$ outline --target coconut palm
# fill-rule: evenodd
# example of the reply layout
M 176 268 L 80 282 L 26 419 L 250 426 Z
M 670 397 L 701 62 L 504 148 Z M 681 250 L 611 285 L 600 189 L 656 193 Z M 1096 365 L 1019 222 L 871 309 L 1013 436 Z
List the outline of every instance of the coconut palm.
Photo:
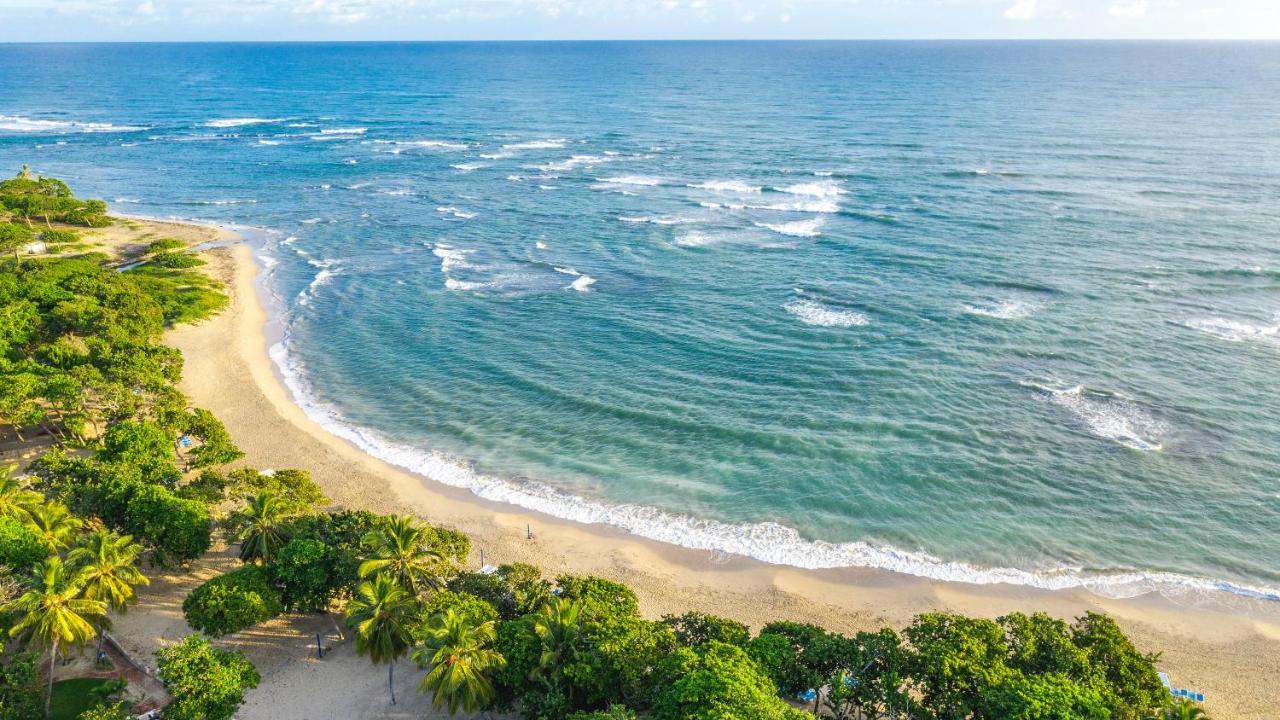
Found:
M 474 713 L 489 706 L 494 701 L 495 689 L 487 672 L 505 666 L 506 659 L 491 647 L 496 637 L 495 622 L 474 623 L 450 609 L 432 617 L 426 629 L 427 635 L 423 646 L 414 653 L 413 659 L 419 666 L 428 671 L 419 688 L 420 692 L 433 692 L 432 706 L 437 709 L 447 704 L 450 715 L 455 714 L 460 706 L 466 713 Z
M 534 630 L 541 642 L 541 651 L 538 663 L 529 674 L 530 679 L 543 681 L 551 686 L 559 682 L 559 676 L 556 671 L 577 659 L 582 632 L 582 625 L 580 621 L 581 603 L 553 597 L 540 607 L 535 619 Z M 571 707 L 573 702 L 573 688 L 571 683 L 564 691 Z
M 359 577 L 366 578 L 375 575 L 387 575 L 393 579 L 412 596 L 417 596 L 426 589 L 439 589 L 441 582 L 435 571 L 445 557 L 431 546 L 432 535 L 431 527 L 417 524 L 412 517 L 405 515 L 383 517 L 374 529 L 366 535 L 363 541 L 371 556 L 358 567 Z
M 136 565 L 143 548 L 133 541 L 131 536 L 116 534 L 108 530 L 99 528 L 86 535 L 79 546 L 70 551 L 67 558 L 68 564 L 81 574 L 84 583 L 83 598 L 104 601 L 110 610 L 123 613 L 136 598 L 135 585 L 149 585 L 149 581 Z M 98 652 L 102 651 L 103 633 L 99 632 Z
M 1160 711 L 1153 716 L 1154 720 L 1212 720 L 1197 703 L 1187 698 L 1179 698 L 1171 701 Z
M 40 536 L 50 553 L 57 553 L 71 545 L 83 524 L 81 520 L 70 513 L 66 506 L 56 502 L 47 502 L 29 509 L 26 524 Z
M 84 574 L 71 571 L 56 554 L 35 568 L 36 581 L 35 586 L 4 607 L 3 611 L 18 614 L 18 621 L 10 630 L 10 635 L 49 650 L 50 656 L 46 716 L 48 716 L 54 669 L 59 651 L 66 653 L 71 647 L 81 647 L 96 633 L 96 628 L 107 624 L 105 601 L 81 597 L 84 586 Z
M 31 510 L 41 504 L 43 498 L 39 493 L 26 489 L 18 479 L 13 477 L 13 472 L 17 469 L 16 465 L 0 468 L 0 518 L 13 518 L 24 522 L 30 519 Z
M 392 705 L 396 704 L 393 681 L 394 661 L 405 654 L 413 643 L 409 628 L 418 609 L 415 599 L 388 575 L 379 575 L 360 584 L 355 596 L 348 604 L 346 624 L 356 631 L 356 649 L 359 655 L 368 655 L 374 664 L 388 662 L 388 685 Z
M 279 495 L 269 490 L 262 490 L 247 499 L 245 508 L 234 515 L 231 521 L 232 534 L 236 542 L 240 542 L 240 559 L 245 562 L 258 562 L 269 564 L 287 540 L 284 528 L 286 521 L 296 514 L 297 508 Z

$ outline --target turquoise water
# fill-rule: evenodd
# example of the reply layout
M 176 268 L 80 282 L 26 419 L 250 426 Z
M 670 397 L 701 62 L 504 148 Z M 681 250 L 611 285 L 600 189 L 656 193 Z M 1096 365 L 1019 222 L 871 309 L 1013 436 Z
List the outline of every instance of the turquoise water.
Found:
M 287 333 L 273 353 L 301 402 L 324 423 L 378 455 L 478 494 L 675 543 L 806 567 L 869 565 L 940 578 L 1088 587 L 1110 595 L 1203 588 L 1280 595 L 1280 44 L 1117 43 L 577 43 L 572 44 L 0 46 L 0 167 L 29 162 L 128 213 L 209 219 L 268 228 L 261 254 Z

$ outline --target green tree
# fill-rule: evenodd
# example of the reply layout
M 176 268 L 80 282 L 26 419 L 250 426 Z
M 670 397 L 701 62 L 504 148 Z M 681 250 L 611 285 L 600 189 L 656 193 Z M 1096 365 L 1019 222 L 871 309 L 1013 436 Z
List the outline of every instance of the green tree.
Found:
M 104 602 L 109 610 L 124 614 L 129 604 L 136 601 L 136 586 L 149 584 L 149 580 L 136 565 L 143 549 L 128 536 L 120 536 L 104 528 L 91 532 L 82 539 L 80 544 L 67 555 L 68 563 L 79 573 L 83 583 L 83 597 Z M 99 653 L 102 648 L 103 634 L 99 632 Z
M 288 519 L 297 512 L 297 508 L 280 496 L 269 490 L 261 490 L 254 496 L 247 499 L 245 507 L 233 515 L 229 522 L 233 539 L 240 544 L 240 559 L 245 562 L 259 562 L 270 564 L 286 541 L 285 532 Z
M 149 420 L 138 421 L 127 420 L 112 425 L 107 431 L 103 439 L 103 446 L 97 455 L 98 459 L 108 462 L 116 462 L 138 468 L 144 481 L 174 487 L 180 474 L 174 462 L 173 436 L 157 423 Z
M 366 578 L 376 575 L 386 575 L 392 579 L 412 596 L 417 596 L 427 589 L 436 589 L 442 585 L 437 573 L 445 557 L 432 546 L 433 534 L 429 526 L 420 525 L 408 515 L 382 517 L 375 527 L 365 538 L 365 544 L 371 556 L 359 566 L 359 577 Z
M 28 228 L 10 223 L 0 223 L 0 252 L 12 252 L 16 267 L 21 263 L 20 251 L 34 240 L 34 232 Z
M 389 575 L 377 575 L 372 580 L 362 583 L 347 607 L 347 625 L 356 631 L 356 650 L 361 655 L 368 655 L 374 664 L 388 663 L 388 685 L 392 706 L 395 702 L 393 672 L 395 660 L 404 655 L 412 645 L 410 629 L 417 609 L 415 599 Z
M 1100 692 L 1058 673 L 1031 675 L 1014 672 L 984 692 L 983 717 L 996 718 L 1000 720 L 1108 720 L 1111 716 Z
M 47 502 L 34 508 L 30 511 L 27 524 L 41 539 L 50 553 L 56 553 L 69 547 L 73 543 L 83 524 L 81 520 L 70 513 L 67 507 L 58 502 Z
M 418 666 L 428 671 L 421 684 L 420 691 L 433 693 L 433 708 L 447 706 L 452 716 L 460 708 L 470 713 L 489 708 L 495 698 L 495 690 L 490 675 L 492 671 L 505 665 L 505 659 L 492 648 L 496 633 L 494 620 L 478 623 L 450 609 L 433 617 L 428 625 L 424 645 L 414 653 L 414 659 Z
M 77 720 L 133 720 L 134 716 L 127 701 L 118 701 L 114 702 L 101 702 L 86 710 L 79 715 Z
M 230 720 L 243 703 L 245 691 L 257 687 L 261 676 L 242 652 L 219 650 L 210 646 L 207 639 L 191 634 L 180 643 L 157 651 L 159 674 L 174 700 L 164 710 L 165 720 Z
M 741 648 L 714 640 L 694 648 L 680 648 L 664 662 L 659 692 L 653 711 L 656 720 L 801 720 L 808 715 L 791 707 L 776 696 L 777 689 Z
M 1187 698 L 1179 698 L 1169 700 L 1155 716 L 1156 720 L 1212 720 L 1197 703 Z
M 301 612 L 318 612 L 326 609 L 333 594 L 333 588 L 327 573 L 326 547 L 322 541 L 303 537 L 293 537 L 281 548 L 269 570 L 275 582 L 281 589 L 282 598 L 286 609 Z
M 50 553 L 43 539 L 34 529 L 12 518 L 2 518 L 0 522 L 0 565 L 10 568 L 31 568 L 48 557 Z
M 270 581 L 266 570 L 262 566 L 246 565 L 211 579 L 191 591 L 183 601 L 184 616 L 192 627 L 214 637 L 218 637 L 245 629 L 278 615 L 283 609 L 279 591 Z
M 585 643 L 582 638 L 583 627 L 580 618 L 583 606 L 582 602 L 568 600 L 562 597 L 551 597 L 533 617 L 533 631 L 539 641 L 539 653 L 537 662 L 530 671 L 529 678 L 541 684 L 554 703 L 562 696 L 566 710 L 577 708 L 575 697 L 578 693 L 572 667 L 581 661 Z
M 908 675 L 920 693 L 923 703 L 940 720 L 962 720 L 981 710 L 985 692 L 1005 679 L 1011 671 L 1004 662 L 1008 652 L 1003 629 L 993 621 L 943 613 L 928 613 L 918 616 L 904 632 L 912 647 L 908 655 Z
M 38 656 L 33 653 L 24 652 L 9 654 L 0 664 L 0 720 L 29 720 L 40 716 L 43 711 L 42 702 L 43 690 L 39 670 Z
M 21 521 L 29 520 L 31 511 L 42 503 L 43 497 L 38 493 L 27 489 L 19 479 L 12 475 L 18 466 L 10 465 L 6 467 L 0 467 L 0 518 L 11 518 Z
M 74 647 L 82 647 L 96 632 L 95 625 L 100 627 L 106 623 L 106 604 L 100 600 L 93 600 L 81 597 L 84 581 L 82 574 L 71 572 L 59 557 L 53 556 L 35 569 L 37 584 L 4 607 L 4 611 L 15 613 L 19 616 L 18 622 L 10 629 L 10 636 L 49 650 L 50 658 L 45 714 L 48 715 L 51 700 L 54 668 L 59 651 L 65 653 Z
M 551 596 L 552 584 L 541 577 L 541 570 L 531 565 L 520 563 L 500 565 L 495 573 L 485 574 L 474 572 L 463 572 L 448 581 L 448 588 L 453 591 L 465 593 L 481 598 L 497 608 L 502 620 L 511 620 L 536 611 Z
M 1090 612 L 1076 620 L 1071 629 L 1073 642 L 1087 653 L 1090 663 L 1105 680 L 1106 701 L 1114 720 L 1141 720 L 1163 705 L 1167 692 L 1160 681 L 1155 665 L 1159 658 L 1158 654 L 1142 654 L 1124 634 L 1112 618 L 1102 614 Z
M 664 615 L 661 621 L 672 629 L 678 642 L 683 645 L 691 647 L 703 644 L 713 640 L 741 647 L 745 646 L 750 639 L 750 632 L 746 625 L 735 621 L 709 614 L 694 611 L 690 611 L 680 615 Z

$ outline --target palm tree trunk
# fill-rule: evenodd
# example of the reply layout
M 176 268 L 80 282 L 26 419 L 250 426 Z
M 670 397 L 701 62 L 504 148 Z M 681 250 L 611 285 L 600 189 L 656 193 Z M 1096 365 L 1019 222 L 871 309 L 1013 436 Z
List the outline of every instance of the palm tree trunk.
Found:
M 393 676 L 394 660 L 389 661 L 388 674 L 388 683 L 390 696 L 392 705 L 396 704 L 393 681 Z
M 48 718 L 51 712 L 51 702 L 53 682 L 54 670 L 57 659 L 57 645 L 56 642 L 51 646 L 51 653 L 50 664 L 48 674 L 48 681 L 45 712 L 45 717 Z

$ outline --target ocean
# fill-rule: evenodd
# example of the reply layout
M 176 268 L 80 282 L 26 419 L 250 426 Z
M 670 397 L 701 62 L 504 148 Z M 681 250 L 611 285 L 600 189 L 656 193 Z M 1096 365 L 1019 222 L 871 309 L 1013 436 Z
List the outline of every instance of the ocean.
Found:
M 285 335 L 271 353 L 299 403 L 331 429 L 382 458 L 482 496 L 681 545 L 801 567 L 871 566 L 939 579 L 1086 588 L 1111 596 L 1229 592 L 1280 600 L 1280 43 L 1110 42 L 605 43 L 0 45 L 0 171 L 13 174 L 25 162 L 124 213 L 208 220 L 261 228 L 258 255 Z

